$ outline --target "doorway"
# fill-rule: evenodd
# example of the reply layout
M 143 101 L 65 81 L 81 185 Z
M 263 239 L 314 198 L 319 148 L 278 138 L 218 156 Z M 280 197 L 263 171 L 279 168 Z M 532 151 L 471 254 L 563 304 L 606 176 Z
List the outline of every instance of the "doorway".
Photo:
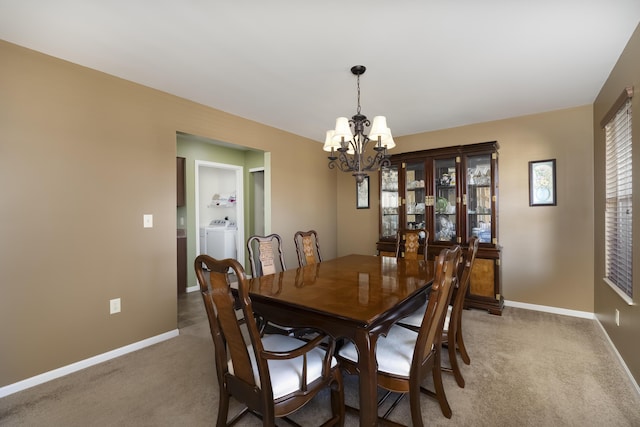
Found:
M 200 225 L 207 220 L 212 221 L 213 217 L 208 218 L 200 212 L 200 204 L 205 200 L 211 201 L 214 194 L 200 196 L 200 192 L 196 187 L 196 175 L 199 169 L 204 170 L 195 165 L 197 161 L 214 169 L 227 168 L 232 166 L 244 168 L 244 185 L 240 185 L 240 177 L 236 182 L 238 187 L 244 190 L 244 197 L 240 198 L 240 192 L 236 193 L 237 200 L 241 201 L 240 205 L 236 204 L 236 222 L 239 233 L 236 246 L 243 251 L 236 257 L 242 265 L 248 266 L 244 241 L 248 235 L 255 233 L 253 212 L 258 209 L 265 214 L 258 223 L 264 223 L 265 233 L 270 230 L 270 153 L 183 132 L 177 132 L 176 145 L 176 155 L 186 158 L 185 172 L 186 204 L 176 209 L 176 226 L 187 235 L 187 293 L 197 291 L 199 288 L 193 268 L 193 261 L 200 252 Z M 256 170 L 261 171 L 264 178 L 264 198 L 263 207 L 254 205 L 252 170 Z M 215 218 L 224 219 L 226 215 L 221 214 Z M 231 174 L 238 173 L 233 168 Z M 216 191 L 223 198 L 222 192 Z M 222 212 L 221 208 L 215 210 Z
M 211 254 L 218 258 L 234 258 L 244 267 L 245 262 L 244 239 L 244 184 L 243 180 L 244 168 L 240 166 L 197 160 L 195 160 L 195 221 L 199 232 L 195 233 L 196 241 L 196 254 L 205 253 Z M 224 256 L 215 256 L 215 254 L 224 254 Z

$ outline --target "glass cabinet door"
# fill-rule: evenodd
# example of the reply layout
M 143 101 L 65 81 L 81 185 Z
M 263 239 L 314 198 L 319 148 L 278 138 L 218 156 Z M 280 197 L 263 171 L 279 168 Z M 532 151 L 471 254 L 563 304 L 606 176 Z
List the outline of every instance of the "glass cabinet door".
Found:
M 466 224 L 468 237 L 477 236 L 480 243 L 492 243 L 492 175 L 491 154 L 482 154 L 484 155 L 468 156 L 466 160 L 466 194 L 467 216 Z
M 381 169 L 381 197 L 380 201 L 381 207 L 381 238 L 395 238 L 398 230 L 399 218 L 398 166 L 393 165 L 388 168 Z
M 435 216 L 434 223 L 434 232 L 433 241 L 448 242 L 457 242 L 457 209 L 458 201 L 456 169 L 456 158 L 447 158 L 434 160 L 434 212 Z
M 425 163 L 424 161 L 416 163 L 405 163 L 405 192 L 406 198 L 405 203 L 406 213 L 404 229 L 419 229 L 426 228 L 425 203 Z
M 482 249 L 478 252 L 465 301 L 465 307 L 487 309 L 492 314 L 501 314 L 504 303 L 501 288 L 501 247 L 499 243 L 499 188 L 498 184 L 499 162 L 499 145 L 496 141 L 429 149 L 391 155 L 390 166 L 380 172 L 380 237 L 376 245 L 377 253 L 381 256 L 394 257 L 396 250 L 396 235 L 399 230 L 423 228 L 428 231 L 428 259 L 433 259 L 445 248 L 458 244 L 465 248 L 473 235 L 478 237 Z

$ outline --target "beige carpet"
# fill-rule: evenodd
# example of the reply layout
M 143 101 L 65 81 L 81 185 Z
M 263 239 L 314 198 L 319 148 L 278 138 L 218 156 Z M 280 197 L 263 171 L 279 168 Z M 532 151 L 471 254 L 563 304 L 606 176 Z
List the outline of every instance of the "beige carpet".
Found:
M 444 418 L 435 402 L 423 396 L 423 414 L 427 426 L 640 426 L 640 397 L 620 365 L 599 327 L 594 321 L 507 307 L 501 317 L 477 310 L 464 311 L 463 316 L 465 338 L 472 361 L 471 365 L 462 365 L 466 384 L 464 389 L 458 388 L 452 376 L 444 374 L 445 388 L 454 415 L 451 419 Z M 199 294 L 194 293 L 183 299 L 189 305 L 181 309 L 181 336 L 4 398 L 0 400 L 0 426 L 207 426 L 215 424 L 218 389 L 213 362 L 213 347 Z M 328 413 L 328 394 L 323 394 L 295 415 L 295 419 L 302 425 L 317 425 L 320 418 Z M 357 406 L 357 378 L 346 377 L 346 401 Z M 410 425 L 408 402 L 406 398 L 393 413 L 392 419 Z M 238 426 L 262 425 L 257 419 L 247 416 Z M 349 415 L 346 426 L 358 426 L 357 417 Z

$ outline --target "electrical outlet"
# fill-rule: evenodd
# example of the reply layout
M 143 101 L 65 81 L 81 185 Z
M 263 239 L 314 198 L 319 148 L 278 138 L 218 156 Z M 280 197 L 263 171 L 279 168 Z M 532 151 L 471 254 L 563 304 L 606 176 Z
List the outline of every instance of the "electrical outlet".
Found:
M 615 309 L 615 322 L 617 326 L 620 326 L 620 313 L 618 309 Z
M 115 298 L 117 299 L 111 299 L 110 302 L 110 314 L 112 314 L 119 313 L 121 310 L 121 299 L 119 298 Z

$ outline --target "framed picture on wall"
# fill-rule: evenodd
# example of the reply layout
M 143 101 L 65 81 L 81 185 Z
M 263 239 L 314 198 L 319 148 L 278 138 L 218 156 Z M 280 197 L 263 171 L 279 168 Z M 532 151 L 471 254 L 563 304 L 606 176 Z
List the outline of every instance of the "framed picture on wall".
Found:
M 557 202 L 556 195 L 556 159 L 536 161 L 529 161 L 529 206 L 555 206 Z
M 369 194 L 369 176 L 365 176 L 363 181 L 360 183 L 356 182 L 356 205 L 357 209 L 368 209 L 370 201 Z

